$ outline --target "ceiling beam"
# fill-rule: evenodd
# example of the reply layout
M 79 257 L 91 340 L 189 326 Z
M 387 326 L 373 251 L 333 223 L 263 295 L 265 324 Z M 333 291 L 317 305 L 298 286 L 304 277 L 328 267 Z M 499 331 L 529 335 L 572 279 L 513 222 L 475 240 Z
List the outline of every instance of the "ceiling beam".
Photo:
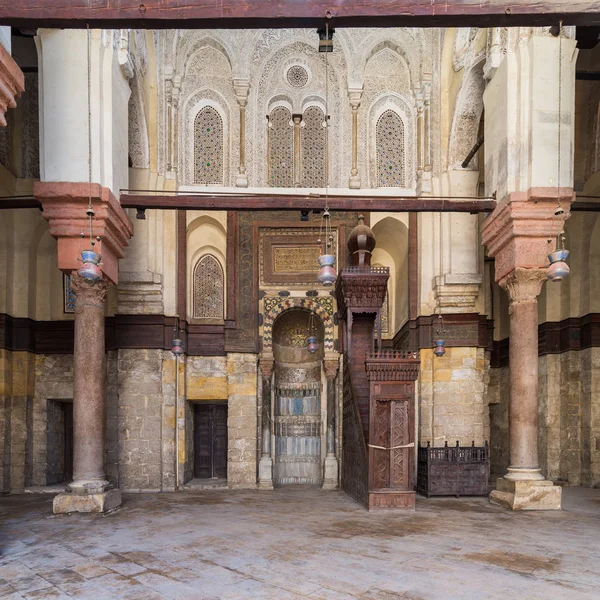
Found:
M 88 25 L 100 28 L 180 28 L 189 29 L 212 28 L 272 28 L 321 26 L 327 17 L 335 27 L 388 27 L 509 26 L 556 25 L 561 19 L 565 25 L 600 25 L 600 1 L 566 0 L 284 0 L 19 0 L 0 0 L 0 24 L 23 28 L 49 27 L 82 28 Z
M 195 195 L 191 194 L 165 195 L 121 194 L 120 203 L 123 208 L 150 209 L 224 210 L 246 211 L 275 210 L 288 210 L 301 211 L 322 210 L 325 205 L 325 197 L 316 197 L 285 195 L 272 196 L 238 195 Z M 465 212 L 470 213 L 493 212 L 497 201 L 489 199 L 460 200 L 440 198 L 387 197 L 330 196 L 326 202 L 332 211 L 358 212 Z

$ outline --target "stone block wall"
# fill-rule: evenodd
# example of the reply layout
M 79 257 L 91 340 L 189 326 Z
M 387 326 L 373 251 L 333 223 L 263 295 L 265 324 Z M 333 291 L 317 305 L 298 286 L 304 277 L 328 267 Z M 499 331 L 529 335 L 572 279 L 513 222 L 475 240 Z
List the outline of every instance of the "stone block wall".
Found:
M 229 395 L 228 400 L 228 465 L 227 470 L 229 487 L 235 489 L 252 489 L 256 487 L 257 473 L 257 356 L 252 354 L 230 353 L 227 357 L 227 378 Z
M 486 390 L 489 379 L 489 358 L 483 348 L 471 347 L 453 347 L 448 349 L 443 357 L 434 357 L 432 349 L 421 349 L 421 367 L 419 381 L 419 419 L 420 443 L 431 442 L 432 446 L 443 446 L 446 441 L 453 446 L 458 439 L 460 445 L 470 445 L 474 441 L 476 445 L 482 445 L 490 439 L 490 424 Z
M 593 487 L 600 485 L 600 348 L 589 348 L 579 351 L 570 351 L 559 354 L 548 354 L 539 357 L 539 433 L 538 437 L 540 466 L 544 475 L 552 481 Z M 508 409 L 509 405 L 509 367 L 491 369 L 488 397 L 490 408 L 491 436 L 491 471 L 500 474 L 504 473 L 509 463 Z
M 49 416 L 52 412 L 53 404 L 59 401 L 72 401 L 73 395 L 73 355 L 35 355 L 35 390 L 33 400 L 33 429 L 32 433 L 33 455 L 33 469 L 31 485 L 40 486 L 49 485 L 56 482 L 48 480 L 48 464 L 52 459 L 53 449 L 48 447 L 48 439 L 49 425 L 52 426 L 52 417 L 49 424 Z M 58 406 L 54 407 L 58 410 Z
M 118 388 L 118 447 L 119 487 L 124 490 L 139 491 L 159 491 L 162 486 L 162 449 L 161 438 L 163 431 L 162 423 L 163 393 L 163 350 L 120 349 L 118 353 L 118 370 L 117 374 Z
M 490 369 L 489 382 L 487 390 L 487 401 L 489 406 L 490 430 L 490 470 L 491 474 L 504 475 L 509 465 L 509 419 L 508 406 L 509 372 L 508 367 Z

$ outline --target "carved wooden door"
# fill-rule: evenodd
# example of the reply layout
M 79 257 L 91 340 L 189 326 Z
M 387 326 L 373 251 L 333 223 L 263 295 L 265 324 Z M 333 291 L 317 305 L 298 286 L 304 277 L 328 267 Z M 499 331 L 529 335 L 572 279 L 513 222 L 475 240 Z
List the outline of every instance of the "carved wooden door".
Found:
M 226 478 L 227 474 L 227 404 L 196 404 L 194 412 L 194 477 L 199 478 Z
M 371 404 L 370 425 L 371 435 L 369 451 L 369 461 L 370 489 L 384 489 L 388 488 L 411 491 L 413 486 L 414 452 L 414 409 L 413 404 L 414 384 L 410 382 L 371 382 Z

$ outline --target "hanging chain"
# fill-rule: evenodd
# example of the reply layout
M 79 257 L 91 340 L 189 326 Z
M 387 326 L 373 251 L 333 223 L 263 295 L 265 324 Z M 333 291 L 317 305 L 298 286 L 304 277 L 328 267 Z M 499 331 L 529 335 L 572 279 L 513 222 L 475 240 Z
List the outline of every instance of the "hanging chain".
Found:
M 89 193 L 87 214 L 89 218 L 89 226 L 90 244 L 92 248 L 94 244 L 93 235 L 92 221 L 94 214 L 92 203 L 92 194 L 91 190 L 92 178 L 92 132 L 91 109 L 91 33 L 88 23 L 87 28 L 87 90 L 88 112 L 88 195 Z
M 324 218 L 325 220 L 325 255 L 330 253 L 329 247 L 331 243 L 330 239 L 331 235 L 330 219 L 328 203 L 329 171 L 329 84 L 328 53 L 329 48 L 326 46 L 325 59 L 325 125 L 326 129 L 325 150 L 325 182 L 326 186 Z M 325 34 L 326 43 L 329 41 L 329 25 L 326 21 Z
M 561 141 L 562 119 L 562 40 L 563 24 L 561 19 L 559 26 L 559 54 L 558 77 L 558 129 L 557 150 L 558 154 L 557 161 L 557 206 L 555 213 L 557 220 L 557 235 L 556 250 L 560 249 L 561 245 L 564 247 L 564 233 L 563 228 L 564 222 L 562 218 L 564 211 L 561 205 L 561 189 L 560 185 L 561 173 Z

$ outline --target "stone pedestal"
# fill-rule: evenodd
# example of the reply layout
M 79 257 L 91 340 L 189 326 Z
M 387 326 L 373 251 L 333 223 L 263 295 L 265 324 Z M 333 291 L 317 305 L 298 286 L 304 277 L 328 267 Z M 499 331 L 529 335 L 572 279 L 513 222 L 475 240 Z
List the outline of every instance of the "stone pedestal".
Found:
M 338 489 L 338 478 L 339 470 L 337 458 L 333 455 L 328 454 L 325 459 L 324 464 L 324 475 L 323 480 L 322 489 L 327 490 L 334 490 Z
M 512 510 L 561 510 L 562 487 L 554 485 L 551 481 L 544 480 L 514 481 L 505 477 L 497 480 L 497 489 L 491 492 L 490 497 L 490 502 Z
M 72 492 L 61 493 L 54 498 L 53 505 L 53 510 L 54 514 L 82 513 L 104 513 L 118 508 L 121 504 L 121 491 L 118 489 L 110 489 L 99 493 L 85 494 L 80 495 Z
M 259 462 L 259 476 L 258 489 L 263 490 L 274 490 L 273 481 L 273 462 L 271 456 L 265 455 L 263 454 Z

